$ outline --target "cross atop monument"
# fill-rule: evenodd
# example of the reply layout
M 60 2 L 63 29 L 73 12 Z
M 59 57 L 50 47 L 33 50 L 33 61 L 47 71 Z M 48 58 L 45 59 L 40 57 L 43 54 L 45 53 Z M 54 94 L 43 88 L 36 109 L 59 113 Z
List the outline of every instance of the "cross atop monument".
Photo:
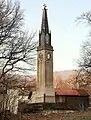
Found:
M 45 4 L 43 4 L 44 9 L 46 9 L 47 5 Z

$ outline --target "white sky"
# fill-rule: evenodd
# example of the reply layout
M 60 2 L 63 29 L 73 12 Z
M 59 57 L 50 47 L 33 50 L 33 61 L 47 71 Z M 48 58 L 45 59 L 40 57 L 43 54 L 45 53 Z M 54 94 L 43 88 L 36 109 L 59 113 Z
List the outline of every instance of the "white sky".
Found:
M 20 0 L 20 2 L 22 9 L 24 9 L 25 16 L 26 26 L 30 31 L 31 33 L 31 30 L 36 31 L 36 30 L 39 31 L 41 23 L 42 11 L 42 6 L 45 2 L 46 3 L 48 10 L 48 15 L 49 27 L 51 31 L 52 35 L 52 44 L 54 48 L 54 71 L 66 70 L 70 69 L 74 69 L 78 66 L 77 65 L 75 60 L 79 58 L 80 48 L 81 43 L 82 45 L 82 41 L 86 40 L 86 37 L 88 33 L 88 28 L 82 24 L 83 25 L 77 25 L 75 21 L 77 16 L 79 16 L 84 12 L 86 12 L 90 10 L 91 8 L 91 0 L 44 0 Z

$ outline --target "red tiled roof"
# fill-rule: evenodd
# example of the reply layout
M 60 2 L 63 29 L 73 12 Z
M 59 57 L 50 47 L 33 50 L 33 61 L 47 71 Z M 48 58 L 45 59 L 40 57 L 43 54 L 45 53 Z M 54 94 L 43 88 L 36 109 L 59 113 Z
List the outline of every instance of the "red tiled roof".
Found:
M 85 96 L 89 95 L 86 90 L 82 89 L 78 89 L 77 91 L 79 92 L 80 96 Z
M 88 96 L 88 94 L 85 90 L 75 89 L 56 89 L 56 95 L 66 95 L 79 96 Z

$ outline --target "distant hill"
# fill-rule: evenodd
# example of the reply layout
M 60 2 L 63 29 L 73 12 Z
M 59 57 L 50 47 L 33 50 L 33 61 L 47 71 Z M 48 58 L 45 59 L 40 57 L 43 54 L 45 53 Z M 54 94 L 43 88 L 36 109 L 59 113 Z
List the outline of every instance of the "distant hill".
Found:
M 70 75 L 74 75 L 75 74 L 75 70 L 65 70 L 63 71 L 55 71 L 54 74 L 57 73 L 61 76 L 62 80 L 66 80 Z
M 66 70 L 64 71 L 55 71 L 54 74 L 54 78 L 53 82 L 54 88 L 72 88 L 73 86 L 67 83 L 66 80 L 70 77 L 68 76 L 74 75 L 75 71 L 73 70 Z M 34 76 L 29 77 L 31 76 L 19 76 L 17 75 L 16 79 L 17 79 L 15 84 L 15 81 L 13 85 L 18 87 L 23 88 L 23 87 L 26 88 L 30 88 L 28 89 L 33 88 L 37 87 L 36 86 L 36 75 Z
M 67 79 L 68 81 L 69 77 L 74 75 L 75 74 L 75 70 L 67 70 L 63 71 L 58 71 L 54 72 L 54 88 L 73 88 L 73 85 L 68 83 L 67 84 Z

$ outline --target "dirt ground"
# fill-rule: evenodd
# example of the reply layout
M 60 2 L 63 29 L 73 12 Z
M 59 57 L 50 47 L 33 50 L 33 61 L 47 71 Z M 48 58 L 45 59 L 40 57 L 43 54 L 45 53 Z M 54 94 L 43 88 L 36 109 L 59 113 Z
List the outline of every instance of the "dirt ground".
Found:
M 29 114 L 24 114 L 23 116 L 23 120 L 91 120 L 91 111 L 82 112 L 84 111 L 80 112 L 78 111 L 72 112 L 74 111 L 51 111 L 53 112 L 49 111 L 44 111 L 46 112 L 38 113 L 33 113 L 31 114 L 27 113 Z

